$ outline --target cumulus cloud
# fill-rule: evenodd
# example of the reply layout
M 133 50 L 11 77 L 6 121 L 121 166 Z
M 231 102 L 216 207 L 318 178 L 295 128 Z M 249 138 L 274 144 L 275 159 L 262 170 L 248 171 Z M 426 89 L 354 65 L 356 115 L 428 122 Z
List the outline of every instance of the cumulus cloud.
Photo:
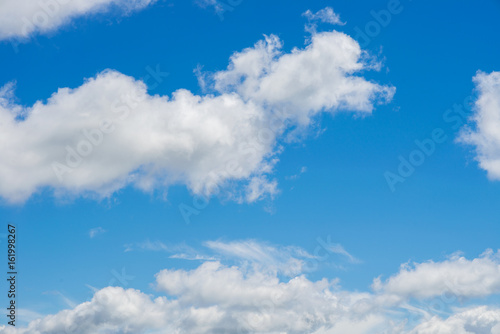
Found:
M 430 287 L 427 276 L 433 281 L 445 280 L 452 276 L 462 277 L 472 275 L 482 276 L 482 280 L 457 280 L 453 292 L 469 296 L 484 296 L 485 293 L 472 293 L 467 292 L 473 285 L 498 280 L 498 273 L 491 270 L 484 270 L 484 266 L 498 266 L 498 254 L 488 253 L 470 261 L 458 257 L 439 262 L 432 262 L 432 269 L 437 273 L 434 278 L 432 270 L 422 274 L 430 262 L 415 265 L 417 269 L 413 271 L 403 270 L 386 283 L 385 289 L 373 292 L 355 292 L 342 289 L 337 279 L 323 279 L 312 281 L 302 274 L 288 279 L 280 279 L 276 272 L 264 271 L 255 266 L 243 267 L 226 265 L 219 261 L 206 261 L 193 270 L 165 269 L 156 274 L 156 286 L 159 296 L 154 297 L 137 290 L 108 287 L 97 291 L 92 299 L 77 306 L 33 321 L 25 328 L 0 327 L 0 332 L 8 334 L 63 333 L 74 334 L 99 333 L 193 333 L 197 334 L 222 333 L 287 333 L 291 334 L 308 333 L 318 334 L 373 333 L 409 333 L 414 334 L 435 333 L 454 334 L 459 333 L 500 334 L 500 309 L 484 305 L 465 308 L 457 308 L 451 304 L 452 313 L 444 318 L 433 313 L 432 307 L 412 306 L 410 298 L 414 293 L 408 293 L 408 288 L 391 288 L 396 280 L 412 286 L 411 291 L 431 289 L 434 293 L 447 290 L 445 285 L 435 284 L 438 288 Z M 449 272 L 450 262 L 460 265 Z M 450 276 L 446 277 L 440 274 L 447 269 Z M 496 289 L 488 289 L 489 294 L 498 293 Z M 484 264 L 486 257 L 495 263 Z M 408 310 L 411 314 L 402 317 Z
M 500 292 L 500 253 L 488 250 L 479 257 L 472 260 L 469 260 L 462 256 L 456 255 L 445 261 L 435 263 L 431 261 L 424 263 L 409 265 L 403 265 L 399 273 L 383 282 L 379 279 L 376 279 L 373 286 L 375 290 L 382 291 L 386 294 L 392 294 L 404 298 L 412 297 L 419 298 L 429 298 L 438 296 L 448 294 L 463 298 L 482 297 L 492 295 Z
M 0 1 L 0 40 L 14 38 L 26 38 L 36 33 L 44 33 L 55 30 L 59 27 L 67 23 L 72 19 L 81 16 L 89 14 L 108 10 L 112 7 L 117 7 L 126 13 L 141 9 L 156 1 L 157 0 L 43 0 L 39 1 L 25 0 L 18 0 L 14 1 Z
M 355 40 L 340 32 L 334 31 L 314 34 L 310 43 L 305 49 L 294 49 L 288 54 L 281 54 L 282 43 L 277 36 L 270 36 L 253 47 L 233 55 L 226 71 L 217 72 L 214 76 L 216 90 L 223 92 L 237 92 L 243 99 L 274 107 L 279 110 L 280 116 L 293 123 L 307 125 L 318 112 L 342 110 L 364 112 L 371 112 L 374 108 L 374 101 L 385 102 L 391 100 L 395 91 L 394 87 L 382 86 L 355 74 L 363 70 L 377 70 L 381 64 L 369 60 L 366 54 Z
M 493 72 L 489 74 L 482 72 L 478 72 L 474 78 L 474 82 L 479 96 L 475 102 L 474 113 L 470 120 L 468 125 L 463 129 L 459 139 L 463 142 L 475 146 L 476 158 L 479 163 L 480 168 L 487 171 L 489 179 L 500 180 L 500 72 Z
M 395 89 L 365 79 L 358 73 L 368 70 L 377 70 L 379 65 L 370 60 L 354 39 L 340 32 L 335 31 L 315 34 L 307 47 L 287 53 L 281 52 L 281 41 L 273 35 L 232 56 L 227 69 L 213 74 L 210 94 L 199 96 L 181 88 L 169 96 L 149 95 L 145 83 L 113 70 L 104 71 L 75 88 L 61 88 L 45 101 L 39 101 L 30 107 L 23 107 L 14 103 L 12 83 L 0 89 L 0 137 L 3 144 L 0 148 L 0 196 L 11 202 L 22 202 L 41 189 L 52 189 L 56 195 L 87 195 L 105 197 L 128 185 L 147 191 L 166 190 L 172 184 L 184 184 L 195 194 L 209 196 L 224 189 L 226 195 L 237 201 L 255 201 L 278 193 L 277 184 L 272 175 L 284 135 L 297 128 L 307 129 L 319 112 L 351 111 L 369 115 L 376 103 L 384 103 L 392 99 Z

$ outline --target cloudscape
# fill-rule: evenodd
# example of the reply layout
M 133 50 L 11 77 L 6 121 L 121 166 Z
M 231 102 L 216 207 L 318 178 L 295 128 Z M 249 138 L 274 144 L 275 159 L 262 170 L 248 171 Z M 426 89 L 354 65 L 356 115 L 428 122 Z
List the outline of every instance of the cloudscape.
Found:
M 498 213 L 500 194 L 500 47 L 498 40 L 500 5 L 496 0 L 429 3 L 399 0 L 364 1 L 130 0 L 43 0 L 0 3 L 0 137 L 0 245 L 4 252 L 0 334 L 176 333 L 181 334 L 251 333 L 266 334 L 500 334 L 500 223 Z

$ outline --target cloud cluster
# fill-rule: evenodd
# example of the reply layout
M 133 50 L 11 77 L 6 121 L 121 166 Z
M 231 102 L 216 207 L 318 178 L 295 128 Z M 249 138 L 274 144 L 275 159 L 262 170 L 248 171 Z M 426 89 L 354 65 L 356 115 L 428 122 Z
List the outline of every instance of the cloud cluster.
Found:
M 199 96 L 181 88 L 169 96 L 149 95 L 145 83 L 113 70 L 104 71 L 76 88 L 61 88 L 45 101 L 39 101 L 29 108 L 14 104 L 13 85 L 6 85 L 0 91 L 0 138 L 4 139 L 0 148 L 0 196 L 11 202 L 22 202 L 41 189 L 52 189 L 56 194 L 109 196 L 121 188 L 132 185 L 145 191 L 166 190 L 171 184 L 184 184 L 195 194 L 208 196 L 222 189 L 238 189 L 229 191 L 227 195 L 238 201 L 255 201 L 278 192 L 276 181 L 271 176 L 280 148 L 279 143 L 284 134 L 295 128 L 305 129 L 319 112 L 351 111 L 370 114 L 375 104 L 390 101 L 396 89 L 371 82 L 358 74 L 363 71 L 379 69 L 380 65 L 367 57 L 355 40 L 339 31 L 314 34 L 307 47 L 283 54 L 279 37 L 271 36 L 232 56 L 228 68 L 210 76 L 211 94 Z
M 14 1 L 0 1 L 0 40 L 14 38 L 26 38 L 35 33 L 44 33 L 55 30 L 59 27 L 67 23 L 73 18 L 93 13 L 105 11 L 114 6 L 119 8 L 127 13 L 133 11 L 141 9 L 155 2 L 157 0 L 42 0 L 38 1 L 26 0 L 18 0 Z
M 391 277 L 384 282 L 378 279 L 375 282 L 373 286 L 375 290 L 382 291 L 386 294 L 393 294 L 405 298 L 413 297 L 418 298 L 430 298 L 446 294 L 451 294 L 467 298 L 480 297 L 488 296 L 493 294 L 500 293 L 500 259 L 499 254 L 489 250 L 476 259 L 470 260 L 456 254 L 449 259 L 438 263 L 430 261 L 426 263 L 422 263 L 414 266 L 404 265 L 396 276 Z
M 469 124 L 463 130 L 460 136 L 461 141 L 475 146 L 476 154 L 476 158 L 481 168 L 487 172 L 490 179 L 496 180 L 500 180 L 500 72 L 493 72 L 489 74 L 482 72 L 478 72 L 474 78 L 478 95 L 474 108 L 474 113 L 470 120 Z
M 303 333 L 324 334 L 357 333 L 437 333 L 454 334 L 467 333 L 500 334 L 500 309 L 486 306 L 477 306 L 466 308 L 451 308 L 455 311 L 447 317 L 429 314 L 429 310 L 411 306 L 412 297 L 427 297 L 451 292 L 442 281 L 455 277 L 467 279 L 451 280 L 455 283 L 452 293 L 459 297 L 483 296 L 498 293 L 496 289 L 487 288 L 485 293 L 469 293 L 479 285 L 498 280 L 499 254 L 488 251 L 477 259 L 469 260 L 456 256 L 444 261 L 415 264 L 412 271 L 404 267 L 375 292 L 354 292 L 343 290 L 335 279 L 310 280 L 301 274 L 286 280 L 279 279 L 276 272 L 258 270 L 256 266 L 246 267 L 224 265 L 218 261 L 206 261 L 197 268 L 190 270 L 162 270 L 156 276 L 156 287 L 160 296 L 156 298 L 134 289 L 125 290 L 118 287 L 108 287 L 97 291 L 92 299 L 73 308 L 33 321 L 25 328 L 0 327 L 0 332 L 5 334 L 106 333 L 191 333 L 198 334 L 221 333 L 283 333 L 296 334 Z M 410 322 L 403 316 L 408 309 L 417 323 Z M 408 288 L 393 288 L 398 285 L 408 285 Z

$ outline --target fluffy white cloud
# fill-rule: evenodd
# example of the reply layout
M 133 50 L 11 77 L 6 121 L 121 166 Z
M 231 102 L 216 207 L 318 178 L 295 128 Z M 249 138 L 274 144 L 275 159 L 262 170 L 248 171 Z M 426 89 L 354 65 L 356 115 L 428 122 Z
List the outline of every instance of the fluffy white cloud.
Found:
M 165 190 L 172 184 L 185 184 L 195 194 L 210 195 L 222 188 L 235 200 L 251 202 L 278 193 L 276 181 L 270 177 L 280 149 L 277 144 L 287 129 L 307 126 L 318 112 L 346 110 L 364 113 L 372 112 L 375 103 L 389 101 L 395 88 L 377 84 L 357 75 L 361 71 L 375 69 L 379 66 L 368 59 L 355 40 L 342 33 L 334 31 L 314 35 L 310 44 L 304 49 L 295 49 L 286 55 L 280 51 L 281 43 L 276 36 L 271 36 L 251 47 L 233 55 L 228 70 L 215 73 L 211 79 L 213 94 L 199 96 L 181 88 L 170 96 L 148 95 L 146 84 L 112 70 L 104 71 L 75 89 L 61 88 L 45 102 L 39 101 L 29 108 L 13 103 L 13 85 L 6 85 L 0 92 L 0 156 L 0 196 L 12 202 L 22 202 L 42 188 L 53 189 L 56 194 L 108 196 L 129 184 L 146 191 Z
M 314 34 L 309 45 L 304 49 L 294 49 L 288 54 L 281 54 L 281 42 L 277 36 L 266 37 L 265 41 L 261 41 L 254 46 L 232 56 L 227 70 L 219 72 L 214 75 L 216 89 L 221 92 L 236 92 L 244 99 L 270 106 L 278 110 L 279 116 L 293 122 L 297 122 L 302 125 L 308 124 L 316 113 L 327 110 L 331 111 L 344 110 L 366 112 L 371 112 L 374 107 L 374 101 L 384 102 L 391 100 L 395 91 L 394 87 L 382 86 L 356 75 L 360 71 L 370 69 L 374 70 L 379 69 L 380 63 L 371 61 L 355 40 L 340 32 L 334 31 Z
M 15 330 L 8 328 L 0 328 L 2 333 L 93 333 L 142 333 L 147 328 L 153 328 L 167 325 L 165 315 L 172 311 L 172 307 L 175 303 L 168 302 L 164 297 L 153 300 L 148 296 L 136 290 L 131 289 L 127 290 L 110 287 L 98 291 L 90 302 L 85 302 L 70 310 L 64 310 L 57 314 L 45 317 L 31 322 L 26 329 Z
M 461 141 L 475 146 L 477 156 L 476 157 L 480 167 L 488 172 L 488 177 L 494 180 L 500 180 L 500 72 L 493 72 L 489 74 L 482 72 L 478 72 L 474 79 L 478 93 L 478 97 L 475 103 L 474 113 L 470 120 L 470 124 L 464 128 L 460 136 Z
M 80 334 L 93 333 L 205 333 L 286 333 L 295 334 L 309 332 L 340 333 L 343 328 L 351 325 L 355 328 L 377 328 L 384 320 L 382 316 L 369 314 L 365 318 L 363 310 L 359 310 L 353 306 L 358 300 L 364 298 L 364 294 L 354 293 L 350 294 L 338 293 L 335 283 L 324 279 L 313 283 L 301 275 L 283 283 L 273 274 L 257 272 L 248 272 L 237 267 L 228 267 L 216 262 L 208 262 L 191 271 L 175 270 L 164 270 L 157 274 L 157 288 L 169 295 L 154 298 L 136 290 L 110 287 L 97 291 L 92 300 L 81 304 L 71 310 L 67 310 L 31 322 L 27 328 L 14 329 L 0 326 L 0 332 L 29 334 L 40 333 L 76 333 Z
M 156 298 L 134 289 L 125 290 L 118 287 L 108 287 L 97 291 L 92 299 L 73 308 L 32 321 L 26 328 L 0 327 L 0 332 L 8 334 L 47 334 L 64 333 L 68 334 L 113 333 L 165 333 L 188 334 L 236 333 L 289 334 L 307 333 L 320 334 L 371 333 L 448 334 L 500 334 L 500 309 L 482 305 L 466 308 L 456 308 L 453 301 L 446 299 L 452 312 L 445 318 L 438 316 L 431 306 L 411 306 L 410 296 L 416 295 L 408 289 L 390 289 L 393 280 L 386 284 L 385 289 L 374 292 L 354 292 L 343 290 L 336 279 L 310 280 L 303 275 L 298 275 L 290 279 L 280 279 L 276 272 L 262 271 L 255 267 L 227 266 L 218 261 L 208 261 L 191 270 L 162 270 L 156 276 L 156 286 L 159 294 L 166 294 Z M 476 285 L 498 280 L 498 273 L 484 268 L 476 262 L 484 262 L 485 257 L 499 256 L 489 252 L 477 259 L 469 261 L 458 258 L 432 263 L 432 269 L 423 274 L 423 269 L 411 271 L 404 270 L 395 276 L 398 282 L 406 280 L 405 284 L 413 286 L 411 291 L 441 290 L 448 291 L 444 284 L 435 284 L 439 288 L 429 287 L 428 277 L 437 272 L 433 281 L 450 279 L 441 274 L 447 270 L 449 275 L 459 277 L 474 275 L 476 270 L 483 280 L 474 280 Z M 457 293 L 469 296 L 486 295 L 467 292 L 474 283 L 468 279 L 456 281 Z M 460 266 L 449 271 L 451 261 Z M 426 268 L 428 263 L 417 264 L 415 268 Z M 495 294 L 497 290 L 489 289 L 488 294 Z
M 415 264 L 414 266 L 404 265 L 398 274 L 383 282 L 379 279 L 376 279 L 373 286 L 376 291 L 381 291 L 385 294 L 392 294 L 404 298 L 412 297 L 421 298 L 429 298 L 438 296 L 448 294 L 461 298 L 482 297 L 500 292 L 500 253 L 488 250 L 479 257 L 472 260 L 469 260 L 462 256 L 456 255 L 445 261 L 439 262 L 430 262 Z
M 65 24 L 73 18 L 87 14 L 105 11 L 114 6 L 126 12 L 142 9 L 157 0 L 42 0 L 38 1 L 26 0 L 22 0 L 10 1 L 8 0 L 0 2 L 0 40 L 19 37 L 26 38 L 37 32 L 42 33 L 52 31 Z

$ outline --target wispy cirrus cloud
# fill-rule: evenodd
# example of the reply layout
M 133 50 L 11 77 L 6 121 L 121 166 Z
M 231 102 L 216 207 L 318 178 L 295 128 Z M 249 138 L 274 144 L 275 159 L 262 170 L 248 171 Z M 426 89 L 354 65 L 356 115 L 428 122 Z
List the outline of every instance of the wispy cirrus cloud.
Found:
M 254 240 L 247 240 L 224 242 L 220 241 L 209 241 L 204 243 L 204 246 L 208 248 L 216 254 L 225 259 L 233 259 L 241 263 L 257 264 L 268 270 L 279 272 L 288 276 L 292 276 L 303 271 L 305 260 L 314 258 L 315 257 L 299 247 L 289 246 L 284 247 L 276 246 Z
M 137 250 L 156 251 L 171 251 L 173 247 L 170 247 L 163 243 L 159 241 L 154 241 L 146 240 L 146 241 L 138 243 L 132 243 L 126 244 L 124 245 L 125 249 L 125 253 L 126 252 Z
M 280 246 L 252 239 L 231 241 L 216 240 L 203 242 L 202 247 L 195 248 L 184 244 L 168 245 L 160 241 L 148 241 L 125 245 L 125 252 L 136 250 L 149 251 L 160 251 L 170 254 L 169 258 L 175 259 L 197 261 L 221 261 L 230 262 L 240 266 L 259 266 L 260 270 L 274 272 L 290 277 L 302 272 L 312 271 L 315 263 L 323 262 L 327 265 L 332 265 L 338 268 L 343 268 L 346 263 L 358 263 L 362 262 L 346 251 L 340 244 L 332 243 L 329 236 L 326 241 L 320 239 L 321 255 L 315 255 L 298 246 Z

